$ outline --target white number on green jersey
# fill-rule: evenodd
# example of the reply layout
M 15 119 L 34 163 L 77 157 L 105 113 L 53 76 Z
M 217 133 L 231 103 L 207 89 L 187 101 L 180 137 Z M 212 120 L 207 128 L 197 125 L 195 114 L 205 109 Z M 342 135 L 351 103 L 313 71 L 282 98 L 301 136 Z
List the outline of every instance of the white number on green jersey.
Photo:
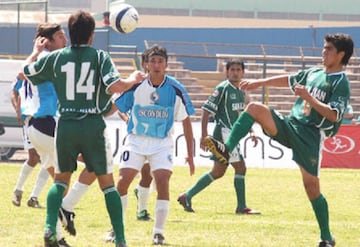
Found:
M 75 94 L 81 93 L 85 93 L 86 95 L 86 99 L 90 101 L 95 90 L 95 86 L 93 84 L 94 70 L 90 70 L 90 62 L 85 62 L 81 64 L 80 77 L 76 83 L 75 80 L 75 63 L 71 62 L 68 62 L 68 63 L 62 66 L 61 71 L 66 73 L 66 98 L 69 100 L 74 100 L 75 98 Z M 76 85 L 76 91 L 75 88 L 75 83 Z

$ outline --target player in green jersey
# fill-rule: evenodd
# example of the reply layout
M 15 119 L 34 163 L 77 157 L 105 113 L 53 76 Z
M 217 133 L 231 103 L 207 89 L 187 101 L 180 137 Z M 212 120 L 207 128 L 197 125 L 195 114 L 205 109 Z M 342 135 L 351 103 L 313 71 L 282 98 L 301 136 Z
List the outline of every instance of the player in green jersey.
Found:
M 229 133 L 234 123 L 249 101 L 249 95 L 243 91 L 239 89 L 239 84 L 245 72 L 245 64 L 240 60 L 229 60 L 226 65 L 226 75 L 227 79 L 216 86 L 213 92 L 203 106 L 202 123 L 202 133 L 200 141 L 200 148 L 206 151 L 205 142 L 205 138 L 208 134 L 207 128 L 210 114 L 214 117 L 216 124 L 213 134 L 216 139 L 221 140 L 225 140 Z M 232 153 L 229 162 L 235 170 L 234 183 L 237 199 L 237 206 L 235 212 L 237 214 L 259 214 L 261 212 L 247 208 L 245 194 L 245 180 L 246 168 L 244 160 L 240 150 L 240 145 L 238 145 Z M 212 157 L 214 163 L 211 171 L 203 174 L 195 184 L 189 189 L 178 197 L 178 202 L 183 206 L 185 211 L 190 212 L 194 212 L 191 202 L 192 197 L 210 185 L 213 181 L 222 177 L 227 170 L 228 164 L 224 165 Z M 251 136 L 256 146 L 258 140 L 251 130 Z
M 94 37 L 95 21 L 89 12 L 80 10 L 70 16 L 68 23 L 68 28 L 71 42 L 71 46 L 53 52 L 33 62 L 48 41 L 45 37 L 36 38 L 32 54 L 26 60 L 26 64 L 24 68 L 24 75 L 35 85 L 48 81 L 53 82 L 57 93 L 59 103 L 58 108 L 60 115 L 55 135 L 56 148 L 55 181 L 48 193 L 45 232 L 45 246 L 58 246 L 55 237 L 57 219 L 62 200 L 63 194 L 70 182 L 71 174 L 77 169 L 77 158 L 80 153 L 89 172 L 95 172 L 101 188 L 104 194 L 107 208 L 115 234 L 115 240 L 116 246 L 126 246 L 120 196 L 114 184 L 112 157 L 110 143 L 104 119 L 104 115 L 110 111 L 112 106 L 111 95 L 112 93 L 125 91 L 146 78 L 145 74 L 139 71 L 134 72 L 126 79 L 122 79 L 108 53 L 91 47 Z
M 305 189 L 320 228 L 320 238 L 319 247 L 330 247 L 335 246 L 335 241 L 330 231 L 328 205 L 326 200 L 320 190 L 319 172 L 321 161 L 321 155 L 324 139 L 335 135 L 341 123 L 350 95 L 350 88 L 349 81 L 343 70 L 353 53 L 354 45 L 350 36 L 345 34 L 329 34 L 324 37 L 324 44 L 322 52 L 323 68 L 314 68 L 302 71 L 294 75 L 285 75 L 250 81 L 242 81 L 239 86 L 243 90 L 252 90 L 262 86 L 289 86 L 297 98 L 289 116 L 284 116 L 264 104 L 256 103 L 250 103 L 239 117 L 233 127 L 229 136 L 224 143 L 210 136 L 206 137 L 206 145 L 216 157 L 225 164 L 229 158 L 229 154 L 236 146 L 240 139 L 247 134 L 254 122 L 259 123 L 267 135 L 293 150 L 293 160 L 299 165 Z

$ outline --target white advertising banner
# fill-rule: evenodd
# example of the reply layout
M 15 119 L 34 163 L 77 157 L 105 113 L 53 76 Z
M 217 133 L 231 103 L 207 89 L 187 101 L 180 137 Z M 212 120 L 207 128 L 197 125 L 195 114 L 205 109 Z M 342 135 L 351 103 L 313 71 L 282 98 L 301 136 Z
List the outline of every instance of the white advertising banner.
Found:
M 247 167 L 279 168 L 295 168 L 297 167 L 296 163 L 292 160 L 292 154 L 291 150 L 272 140 L 263 133 L 259 125 L 255 124 L 253 128 L 256 134 L 259 138 L 259 142 L 257 146 L 253 148 L 253 143 L 249 135 L 244 138 L 240 143 L 243 156 L 244 156 Z M 111 117 L 113 118 L 107 120 L 109 131 L 111 135 L 111 143 L 113 150 L 114 162 L 118 164 L 120 160 L 122 142 L 127 133 L 126 132 L 126 124 L 121 120 Z M 174 124 L 174 165 L 184 165 L 185 159 L 187 152 L 185 138 L 183 133 L 182 122 Z M 199 122 L 193 122 L 192 124 L 194 136 L 194 160 L 196 166 L 210 166 L 214 163 L 209 158 L 211 154 L 200 149 L 201 123 Z M 209 123 L 208 128 L 208 133 L 211 134 L 214 126 L 213 123 Z

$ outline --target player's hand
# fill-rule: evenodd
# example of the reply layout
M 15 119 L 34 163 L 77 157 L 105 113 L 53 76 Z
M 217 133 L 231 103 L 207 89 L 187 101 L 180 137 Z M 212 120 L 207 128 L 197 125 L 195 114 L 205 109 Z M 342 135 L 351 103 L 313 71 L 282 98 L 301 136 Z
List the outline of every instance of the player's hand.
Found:
M 262 86 L 262 82 L 259 81 L 261 80 L 244 80 L 240 82 L 239 87 L 240 89 L 244 91 L 247 90 L 252 90 L 256 89 L 261 86 Z
M 143 72 L 137 70 L 133 72 L 129 75 L 128 79 L 134 83 L 139 83 L 145 79 L 146 79 L 147 76 L 148 75 Z
M 189 156 L 185 158 L 185 163 L 188 163 L 190 171 L 190 176 L 192 176 L 195 172 L 195 167 L 194 163 L 193 156 Z
M 44 50 L 46 46 L 49 41 L 47 38 L 43 37 L 37 37 L 35 40 L 33 50 L 35 52 L 40 53 Z
M 306 88 L 305 86 L 298 84 L 293 87 L 294 93 L 297 97 L 298 96 L 307 101 L 312 97 L 309 92 Z
M 205 138 L 206 136 L 203 137 L 203 135 L 200 139 L 200 147 L 203 151 L 207 152 L 208 150 L 208 149 L 205 144 Z

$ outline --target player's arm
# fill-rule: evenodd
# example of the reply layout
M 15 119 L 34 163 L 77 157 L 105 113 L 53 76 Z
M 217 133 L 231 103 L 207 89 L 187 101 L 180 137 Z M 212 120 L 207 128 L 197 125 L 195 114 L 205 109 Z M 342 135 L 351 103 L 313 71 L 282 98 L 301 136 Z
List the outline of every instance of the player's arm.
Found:
M 202 112 L 201 125 L 201 131 L 200 144 L 200 148 L 205 151 L 207 151 L 207 148 L 205 144 L 205 137 L 209 136 L 208 135 L 208 131 L 207 130 L 208 124 L 210 113 L 210 112 L 205 109 L 204 108 Z
M 14 89 L 12 89 L 11 92 L 11 102 L 15 110 L 17 118 L 17 121 L 21 124 L 23 124 L 23 122 L 21 118 L 21 98 L 18 92 Z
M 331 122 L 336 122 L 338 119 L 338 112 L 337 110 L 330 107 L 329 105 L 322 102 L 317 99 L 311 95 L 304 85 L 298 85 L 294 86 L 294 94 L 300 97 L 304 100 L 316 111 L 324 117 Z
M 288 87 L 289 85 L 289 76 L 287 75 L 279 75 L 281 76 L 276 76 L 262 79 L 254 80 L 247 80 L 241 81 L 239 86 L 241 90 L 253 90 L 258 88 L 262 86 L 284 87 Z
M 189 116 L 182 121 L 184 134 L 186 142 L 187 147 L 187 151 L 188 155 L 187 154 L 186 160 L 189 165 L 190 173 L 190 175 L 193 175 L 195 173 L 195 169 L 194 160 L 193 161 L 194 154 L 193 152 L 194 148 L 193 133 L 191 121 Z
M 134 72 L 130 74 L 128 78 L 121 78 L 114 83 L 111 84 L 108 89 L 108 92 L 112 94 L 115 93 L 119 93 L 124 92 L 128 90 L 134 85 L 141 82 L 142 81 L 146 78 L 146 74 L 140 71 L 134 71 Z
M 119 111 L 117 111 L 118 116 L 126 123 L 128 123 L 129 119 L 129 114 L 128 113 L 124 113 Z
M 24 63 L 24 66 L 32 63 L 36 61 L 39 55 L 44 49 L 45 48 L 47 43 L 48 43 L 48 39 L 44 37 L 38 36 L 35 40 L 32 53 L 27 57 Z M 22 71 L 20 72 L 19 72 L 18 76 L 20 79 L 25 80 L 26 78 L 23 71 Z

